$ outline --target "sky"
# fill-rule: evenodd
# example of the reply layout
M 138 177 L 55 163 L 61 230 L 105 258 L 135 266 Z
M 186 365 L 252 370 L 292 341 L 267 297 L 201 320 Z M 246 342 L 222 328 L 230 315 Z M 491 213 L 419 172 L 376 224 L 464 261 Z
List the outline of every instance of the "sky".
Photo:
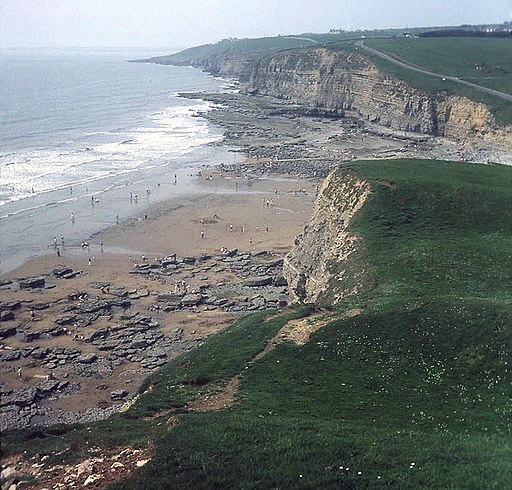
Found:
M 0 48 L 18 47 L 185 47 L 215 42 L 226 37 L 258 37 L 281 34 L 294 34 L 306 32 L 325 32 L 334 27 L 348 30 L 381 28 L 496 23 L 512 20 L 512 0 L 391 0 L 0 0 Z

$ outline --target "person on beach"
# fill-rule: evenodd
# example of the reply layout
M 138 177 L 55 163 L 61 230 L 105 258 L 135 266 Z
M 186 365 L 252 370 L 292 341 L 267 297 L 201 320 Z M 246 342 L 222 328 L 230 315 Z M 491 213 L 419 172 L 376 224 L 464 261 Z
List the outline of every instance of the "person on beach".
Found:
M 74 213 L 71 213 L 70 218 L 72 223 L 75 223 L 75 217 Z
M 61 235 L 61 244 L 63 248 L 65 246 L 65 242 L 64 237 L 65 236 Z
M 204 232 L 202 229 L 200 233 L 201 233 L 201 239 L 204 239 Z
M 22 370 L 21 366 L 20 365 L 17 369 L 17 376 L 19 380 L 23 381 Z
M 88 258 L 88 265 L 91 266 L 92 264 L 91 258 Z
M 56 248 L 56 253 L 59 258 L 61 256 L 59 247 Z
M 230 232 L 234 231 L 233 230 L 233 223 L 230 223 L 229 229 L 230 227 Z
M 101 252 L 104 252 L 104 246 L 103 241 L 100 240 L 100 248 Z

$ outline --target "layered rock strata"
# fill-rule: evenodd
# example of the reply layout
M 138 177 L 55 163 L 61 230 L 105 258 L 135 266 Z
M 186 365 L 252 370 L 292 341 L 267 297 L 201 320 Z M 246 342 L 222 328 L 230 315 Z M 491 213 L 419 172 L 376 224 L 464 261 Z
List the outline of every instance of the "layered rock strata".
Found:
M 465 140 L 477 138 L 507 144 L 512 144 L 512 127 L 499 127 L 487 106 L 464 97 L 442 94 L 430 95 L 411 87 L 402 81 L 381 71 L 370 59 L 357 53 L 319 48 L 304 50 L 289 50 L 262 59 L 257 63 L 245 88 L 246 93 L 274 96 L 302 105 L 314 114 L 337 116 L 342 116 L 345 110 L 354 110 L 368 120 L 395 129 Z
M 330 173 L 322 185 L 309 222 L 304 229 L 304 233 L 296 238 L 292 250 L 285 259 L 283 266 L 284 276 L 288 282 L 290 294 L 295 301 L 311 303 L 328 299 L 334 302 L 346 295 L 357 292 L 361 285 L 358 276 L 363 272 L 360 267 L 351 268 L 350 259 L 358 250 L 362 242 L 361 238 L 347 230 L 356 213 L 362 208 L 371 191 L 371 185 L 350 174 L 338 170 Z

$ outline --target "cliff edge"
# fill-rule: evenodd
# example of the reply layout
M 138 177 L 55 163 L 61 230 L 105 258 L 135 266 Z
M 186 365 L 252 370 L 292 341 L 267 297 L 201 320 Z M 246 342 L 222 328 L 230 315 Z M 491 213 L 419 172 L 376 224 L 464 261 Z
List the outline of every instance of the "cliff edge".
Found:
M 368 57 L 354 52 L 324 48 L 311 48 L 302 50 L 290 50 L 262 58 L 255 66 L 249 81 L 244 88 L 247 93 L 267 95 L 289 100 L 294 103 L 300 104 L 313 113 L 335 116 L 343 116 L 345 110 L 357 111 L 362 118 L 391 128 L 463 140 L 481 139 L 510 145 L 512 141 L 512 126 L 500 127 L 487 106 L 464 97 L 445 94 L 428 94 L 412 87 L 395 77 L 380 70 Z
M 359 179 L 353 175 L 339 169 L 331 172 L 322 185 L 309 222 L 306 226 L 303 233 L 295 239 L 293 248 L 284 261 L 284 274 L 288 282 L 291 296 L 294 301 L 309 303 L 326 301 L 335 302 L 344 296 L 357 292 L 363 283 L 365 272 L 360 263 L 355 265 L 353 260 L 362 244 L 362 239 L 356 235 L 347 231 L 354 216 L 363 206 L 371 191 L 371 185 L 367 182 Z

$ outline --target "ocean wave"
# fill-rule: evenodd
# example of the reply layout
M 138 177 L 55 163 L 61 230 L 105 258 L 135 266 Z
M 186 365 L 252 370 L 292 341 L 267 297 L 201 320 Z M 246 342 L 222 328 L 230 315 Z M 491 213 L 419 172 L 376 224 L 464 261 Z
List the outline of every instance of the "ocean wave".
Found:
M 197 101 L 193 104 L 172 106 L 147 116 L 144 124 L 122 131 L 100 131 L 88 134 L 100 135 L 110 141 L 89 146 L 83 142 L 75 142 L 70 148 L 48 149 L 34 149 L 0 154 L 0 187 L 4 189 L 0 206 L 10 202 L 28 198 L 54 190 L 58 190 L 75 185 L 82 184 L 114 175 L 120 175 L 141 168 L 149 168 L 167 163 L 171 159 L 176 159 L 203 145 L 223 139 L 220 132 L 213 131 L 206 120 L 192 116 L 211 109 L 213 104 Z

